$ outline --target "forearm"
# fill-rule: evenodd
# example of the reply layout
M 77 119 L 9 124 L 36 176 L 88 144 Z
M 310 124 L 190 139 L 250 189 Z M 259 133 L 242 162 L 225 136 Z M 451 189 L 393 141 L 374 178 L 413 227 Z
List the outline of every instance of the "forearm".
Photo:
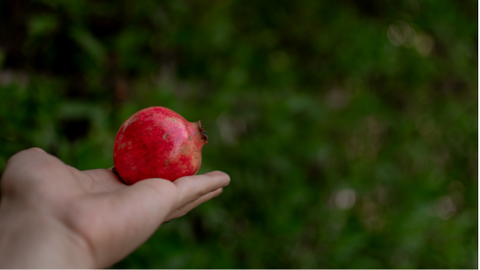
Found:
M 92 268 L 96 267 L 93 259 L 85 242 L 68 229 L 66 226 L 56 219 L 47 215 L 33 211 L 17 211 L 20 209 L 7 209 L 0 204 L 0 268 Z

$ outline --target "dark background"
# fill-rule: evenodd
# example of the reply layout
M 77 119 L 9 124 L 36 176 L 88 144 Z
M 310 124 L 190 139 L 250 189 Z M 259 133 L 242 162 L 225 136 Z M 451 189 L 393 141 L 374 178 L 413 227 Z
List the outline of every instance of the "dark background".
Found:
M 150 240 L 115 267 L 166 268 L 476 268 L 478 239 L 477 76 L 477 1 L 414 0 L 388 1 L 375 0 L 217 1 L 30 1 L 0 0 L 0 171 L 11 155 L 25 148 L 38 146 L 80 170 L 112 166 L 113 141 L 118 128 L 128 116 L 147 106 L 167 106 L 191 121 L 203 120 L 211 142 L 203 150 L 204 161 L 200 173 L 216 170 L 226 171 L 233 180 L 221 196 L 199 207 L 184 217 L 162 226 Z

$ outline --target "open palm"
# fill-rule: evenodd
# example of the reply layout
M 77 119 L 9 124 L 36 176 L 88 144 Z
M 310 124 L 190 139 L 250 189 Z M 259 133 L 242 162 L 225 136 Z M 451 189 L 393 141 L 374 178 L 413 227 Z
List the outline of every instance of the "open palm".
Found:
M 182 216 L 200 204 L 219 195 L 230 180 L 227 174 L 218 171 L 201 175 L 184 177 L 172 182 L 161 179 L 147 179 L 130 186 L 124 185 L 110 169 L 101 169 L 80 171 L 37 148 L 33 148 L 18 153 L 10 159 L 5 169 L 1 183 L 2 199 L 0 210 L 4 212 L 13 205 L 17 205 L 35 214 L 41 213 L 43 218 L 48 218 L 68 234 L 73 246 L 78 247 L 90 261 L 81 267 L 106 267 L 122 259 L 149 238 L 160 224 L 168 220 Z M 0 240 L 0 248 L 6 243 Z M 57 267 L 46 262 L 46 266 Z

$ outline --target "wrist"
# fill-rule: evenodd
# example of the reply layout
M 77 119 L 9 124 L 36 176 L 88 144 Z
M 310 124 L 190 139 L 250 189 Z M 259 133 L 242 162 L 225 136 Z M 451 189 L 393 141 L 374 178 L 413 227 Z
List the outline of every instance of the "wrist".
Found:
M 7 208 L 3 202 L 0 206 L 0 268 L 96 268 L 95 261 L 85 240 L 69 229 L 66 225 L 56 218 L 50 215 L 31 209 L 19 209 L 19 207 L 11 207 Z

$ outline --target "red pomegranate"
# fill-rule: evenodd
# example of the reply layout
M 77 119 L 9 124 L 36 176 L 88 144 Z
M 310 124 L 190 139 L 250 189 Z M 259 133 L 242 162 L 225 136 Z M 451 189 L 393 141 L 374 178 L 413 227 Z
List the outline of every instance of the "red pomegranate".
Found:
M 130 185 L 147 178 L 161 178 L 173 181 L 181 177 L 196 174 L 201 164 L 201 149 L 209 141 L 200 121 L 191 123 L 175 112 L 165 107 L 151 107 L 136 112 L 123 123 L 116 136 L 113 155 L 116 172 L 125 183 Z

